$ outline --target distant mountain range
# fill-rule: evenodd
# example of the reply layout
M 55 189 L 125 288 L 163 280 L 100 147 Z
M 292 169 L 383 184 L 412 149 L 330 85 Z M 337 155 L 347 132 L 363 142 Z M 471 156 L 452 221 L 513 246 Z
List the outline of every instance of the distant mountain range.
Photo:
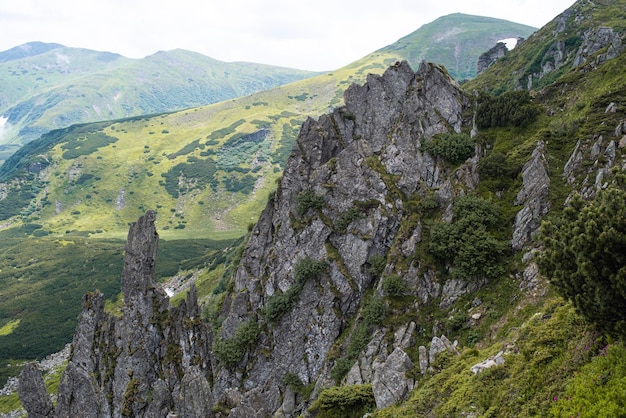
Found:
M 379 73 L 398 60 L 407 59 L 415 69 L 423 58 L 476 64 L 481 50 L 466 45 L 484 45 L 483 53 L 501 39 L 528 35 L 532 28 L 495 19 L 455 14 L 440 18 L 399 41 L 341 69 L 210 106 L 151 116 L 146 115 L 53 131 L 30 143 L 0 167 L 0 182 L 6 182 L 5 197 L 0 203 L 0 219 L 14 224 L 17 214 L 24 223 L 37 223 L 47 233 L 78 231 L 116 236 L 125 234 L 128 223 L 149 207 L 160 207 L 171 215 L 162 232 L 168 236 L 240 236 L 259 212 L 282 169 L 301 125 L 307 117 L 314 117 L 342 104 L 343 91 L 353 83 L 363 83 L 369 73 Z M 286 76 L 290 70 L 254 66 L 250 64 L 224 64 L 183 50 L 159 53 L 141 60 L 128 60 L 117 55 L 65 48 L 56 48 L 24 60 L 12 61 L 14 70 L 17 63 L 50 62 L 51 55 L 57 57 L 46 83 L 60 84 L 62 80 L 73 80 L 72 86 L 58 87 L 40 97 L 43 105 L 31 98 L 5 112 L 12 124 L 25 124 L 23 130 L 43 130 L 43 123 L 55 123 L 127 113 L 157 111 L 157 105 L 185 107 L 193 101 L 210 100 L 217 91 L 204 87 L 214 82 L 223 86 L 220 94 L 243 95 L 245 91 L 234 81 L 247 79 L 250 69 Z M 36 84 L 42 68 L 21 75 Z M 35 186 L 35 193 L 25 193 L 23 185 L 34 181 L 42 186 Z M 461 74 L 470 74 L 471 65 L 463 64 Z M 181 68 L 185 69 L 186 81 L 179 83 Z M 447 45 L 438 53 L 435 43 Z M 197 202 L 212 202 L 203 206 Z
M 0 144 L 0 159 L 4 159 L 22 145 L 53 129 L 66 127 L 72 124 L 165 112 L 204 105 L 242 96 L 315 75 L 311 72 L 245 62 L 225 63 L 190 51 L 178 50 L 159 52 L 142 59 L 129 59 L 117 54 L 67 47 L 57 44 L 30 43 L 0 53 L 0 114 L 6 121 Z
M 0 53 L 0 164 L 22 145 L 53 129 L 64 128 L 72 124 L 167 112 L 205 105 L 243 96 L 316 75 L 318 73 L 244 62 L 226 63 L 190 51 L 176 50 L 157 53 L 142 59 L 129 59 L 117 54 L 69 47 L 53 43 L 31 42 Z M 476 63 L 478 56 L 503 38 L 526 37 L 535 30 L 531 27 L 501 20 L 461 14 L 454 14 L 437 19 L 378 52 L 409 61 L 415 68 L 422 59 L 445 65 L 452 76 L 459 80 L 474 78 L 476 74 Z

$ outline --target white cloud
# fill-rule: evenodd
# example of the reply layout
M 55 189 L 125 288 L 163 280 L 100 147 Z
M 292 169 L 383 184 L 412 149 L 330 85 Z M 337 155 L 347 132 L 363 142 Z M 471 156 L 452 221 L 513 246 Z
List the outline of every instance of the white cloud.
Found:
M 543 25 L 572 4 L 574 0 L 516 0 L 504 2 L 500 0 L 449 0 L 442 2 L 402 0 L 386 3 L 379 0 L 317 0 L 313 1 L 269 0 L 261 2 L 253 0 L 180 0 L 165 2 L 138 0 L 22 0 L 0 3 L 0 50 L 5 50 L 29 41 L 57 42 L 69 46 L 116 52 L 136 59 L 158 51 L 179 48 L 193 50 L 224 61 L 249 61 L 316 70 L 331 70 L 347 64 L 408 34 L 440 16 L 457 12 L 501 18 L 538 27 Z

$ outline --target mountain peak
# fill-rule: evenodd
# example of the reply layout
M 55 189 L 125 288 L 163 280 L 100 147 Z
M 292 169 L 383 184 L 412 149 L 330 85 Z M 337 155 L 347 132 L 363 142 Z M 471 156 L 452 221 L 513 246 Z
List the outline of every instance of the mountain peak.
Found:
M 39 55 L 54 49 L 63 48 L 63 45 L 55 43 L 34 42 L 30 42 L 12 48 L 8 50 L 0 52 L 0 63 Z

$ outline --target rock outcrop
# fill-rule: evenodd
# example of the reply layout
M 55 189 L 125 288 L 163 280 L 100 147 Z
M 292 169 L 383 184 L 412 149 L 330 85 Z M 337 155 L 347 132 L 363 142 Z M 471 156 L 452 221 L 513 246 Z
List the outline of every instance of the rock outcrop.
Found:
M 23 408 L 27 411 L 29 418 L 50 418 L 54 417 L 54 409 L 53 404 L 47 392 L 41 372 L 34 363 L 30 363 L 25 366 L 20 375 L 18 387 L 18 392 Z
M 508 52 L 508 48 L 504 42 L 498 42 L 495 46 L 479 56 L 477 67 L 477 75 L 483 72 L 500 58 L 501 58 Z
M 523 205 L 522 209 L 516 215 L 512 240 L 511 245 L 514 250 L 519 250 L 532 241 L 532 237 L 539 227 L 541 218 L 547 213 L 551 205 L 548 199 L 548 195 L 550 184 L 548 165 L 544 153 L 545 143 L 539 142 L 533 152 L 530 160 L 524 166 L 522 170 L 522 177 L 523 185 L 514 202 L 515 205 Z
M 154 224 L 156 213 L 149 211 L 131 226 L 128 236 L 122 276 L 122 291 L 124 298 L 123 317 L 117 318 L 105 312 L 103 295 L 98 292 L 86 294 L 72 345 L 72 352 L 59 386 L 55 417 L 109 417 L 132 416 L 166 417 L 172 414 L 188 417 L 211 417 L 213 404 L 209 382 L 212 373 L 210 352 L 211 342 L 210 329 L 200 320 L 195 288 L 191 287 L 185 300 L 176 308 L 169 305 L 169 297 L 153 282 L 158 239 Z M 28 365 L 21 378 L 20 398 L 31 416 L 45 416 L 49 399 L 39 373 Z
M 412 258 L 423 232 L 420 222 L 398 236 L 409 198 L 422 199 L 429 193 L 448 214 L 455 196 L 476 186 L 478 154 L 454 170 L 421 150 L 421 144 L 435 135 L 472 130 L 471 101 L 443 68 L 423 62 L 415 73 L 406 62 L 400 62 L 380 76 L 370 75 L 365 86 L 352 86 L 345 92 L 345 105 L 318 120 L 309 119 L 303 125 L 276 192 L 252 229 L 233 279 L 233 291 L 228 293 L 221 311 L 223 322 L 215 332 L 200 320 L 195 288 L 191 286 L 186 300 L 172 308 L 164 291 L 153 282 L 158 239 L 154 224 L 156 213 L 149 211 L 130 227 L 122 276 L 123 312 L 121 319 L 104 312 L 104 297 L 98 292 L 85 295 L 69 363 L 61 381 L 55 413 L 57 417 L 179 416 L 184 417 L 223 415 L 234 417 L 296 416 L 303 413 L 309 402 L 285 383 L 286 374 L 304 385 L 315 385 L 314 395 L 334 382 L 330 372 L 351 339 L 340 344 L 338 337 L 350 326 L 352 317 L 360 318 L 365 292 L 382 292 L 380 277 L 372 274 L 370 261 L 393 250 L 403 257 Z M 414 366 L 405 351 L 413 344 L 414 322 L 395 331 L 393 345 L 387 348 L 386 330 L 373 330 L 370 345 L 347 380 L 372 384 L 377 405 L 386 406 L 403 399 L 416 383 L 405 375 Z M 405 276 L 412 293 L 424 304 L 441 297 L 447 302 L 477 288 L 461 284 L 440 283 L 436 273 L 412 261 L 407 270 L 388 264 L 384 270 Z M 26 401 L 34 410 L 45 411 L 45 398 L 41 405 Z
M 240 326 L 250 321 L 263 321 L 267 306 L 273 299 L 290 293 L 297 281 L 294 272 L 303 260 L 314 260 L 329 265 L 325 273 L 305 282 L 296 300 L 270 327 L 267 333 L 261 333 L 254 351 L 245 355 L 234 369 L 220 367 L 216 374 L 214 392 L 216 400 L 226 403 L 226 395 L 236 387 L 243 399 L 231 411 L 231 416 L 256 416 L 275 411 L 282 405 L 285 388 L 282 382 L 286 372 L 295 375 L 305 385 L 329 380 L 329 352 L 348 323 L 347 319 L 357 314 L 365 291 L 374 286 L 374 278 L 368 271 L 370 257 L 387 253 L 394 241 L 404 209 L 403 196 L 425 194 L 428 188 L 445 189 L 446 175 L 430 156 L 420 151 L 421 142 L 437 134 L 472 126 L 463 114 L 469 102 L 456 83 L 439 66 L 423 63 L 415 73 L 406 62 L 391 66 L 382 76 L 370 75 L 365 86 L 352 85 L 345 93 L 345 105 L 316 121 L 311 119 L 305 122 L 285 169 L 281 183 L 253 230 L 235 277 L 235 290 L 230 300 L 219 337 L 223 339 L 231 338 Z M 309 208 L 303 205 L 313 199 L 318 203 Z M 347 219 L 346 224 L 338 227 L 338 219 Z M 419 240 L 419 231 L 413 233 L 414 241 Z

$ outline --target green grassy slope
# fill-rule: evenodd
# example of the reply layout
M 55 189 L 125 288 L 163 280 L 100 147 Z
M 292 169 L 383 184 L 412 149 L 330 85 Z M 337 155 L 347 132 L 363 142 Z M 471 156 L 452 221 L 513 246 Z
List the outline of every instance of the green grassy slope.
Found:
M 290 151 L 300 125 L 308 117 L 315 117 L 342 103 L 343 92 L 351 83 L 363 83 L 368 73 L 380 73 L 397 59 L 408 59 L 419 65 L 417 50 L 426 49 L 438 32 L 452 43 L 460 45 L 467 43 L 491 45 L 494 37 L 526 34 L 529 28 L 503 21 L 457 14 L 441 18 L 390 46 L 336 71 L 237 99 L 175 113 L 141 117 L 75 128 L 46 135 L 10 160 L 0 170 L 1 181 L 7 182 L 8 196 L 0 204 L 0 212 L 4 219 L 11 218 L 12 224 L 35 223 L 43 225 L 40 233 L 60 234 L 74 230 L 115 238 L 124 235 L 128 224 L 147 208 L 158 209 L 162 233 L 169 238 L 192 236 L 234 237 L 244 233 L 249 223 L 254 222 L 275 182 Z M 187 59 L 191 54 L 183 51 L 175 51 L 165 54 L 156 54 L 146 59 L 155 61 L 155 68 L 173 68 L 162 61 Z M 461 53 L 444 50 L 438 55 L 441 60 L 459 59 L 476 62 L 480 51 L 467 49 Z M 157 76 L 167 79 L 172 77 L 161 70 Z M 198 80 L 192 75 L 191 87 Z M 211 77 L 207 72 L 197 77 Z M 29 179 L 25 184 L 16 178 Z
M 450 74 L 457 80 L 466 80 L 474 78 L 476 74 L 477 57 L 491 48 L 499 41 L 504 39 L 521 37 L 526 38 L 534 32 L 536 28 L 498 19 L 457 13 L 438 18 L 432 22 L 425 25 L 391 45 L 379 51 L 401 55 L 415 67 L 422 61 L 434 62 L 444 65 Z
M 130 116 L 176 110 L 213 103 L 263 90 L 314 75 L 313 72 L 249 63 L 225 63 L 190 51 L 178 50 L 157 53 L 142 59 L 128 59 L 117 54 L 74 48 L 61 47 L 35 55 L 0 62 L 0 114 L 7 118 L 8 126 L 0 138 L 0 145 L 5 144 L 4 151 L 5 156 L 18 145 L 25 143 L 52 129 L 68 126 L 75 123 L 113 119 Z

